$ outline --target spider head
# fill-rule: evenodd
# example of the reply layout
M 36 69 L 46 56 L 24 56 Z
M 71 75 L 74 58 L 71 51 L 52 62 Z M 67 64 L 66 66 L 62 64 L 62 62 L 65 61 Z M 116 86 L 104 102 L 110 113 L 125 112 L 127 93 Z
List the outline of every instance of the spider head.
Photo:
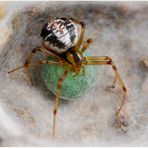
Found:
M 66 53 L 66 58 L 68 61 L 69 62 L 73 65 L 76 66 L 81 65 L 83 60 L 83 58 L 82 54 L 78 51 L 71 50 Z

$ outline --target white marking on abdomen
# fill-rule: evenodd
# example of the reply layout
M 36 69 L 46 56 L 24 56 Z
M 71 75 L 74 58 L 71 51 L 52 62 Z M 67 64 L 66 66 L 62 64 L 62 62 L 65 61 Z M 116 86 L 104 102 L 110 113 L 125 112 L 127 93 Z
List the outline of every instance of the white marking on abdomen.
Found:
M 65 28 L 67 27 L 64 27 L 61 32 L 56 30 L 53 30 L 53 32 L 60 42 L 64 43 L 67 47 L 68 45 L 68 49 L 72 43 L 71 42 L 69 33 L 67 29 Z

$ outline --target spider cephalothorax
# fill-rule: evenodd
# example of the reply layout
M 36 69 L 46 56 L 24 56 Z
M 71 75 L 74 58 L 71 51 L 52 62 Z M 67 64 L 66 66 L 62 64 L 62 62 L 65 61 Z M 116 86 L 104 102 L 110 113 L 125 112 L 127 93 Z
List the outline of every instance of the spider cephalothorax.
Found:
M 22 68 L 26 68 L 39 64 L 58 64 L 66 67 L 66 69 L 64 73 L 59 80 L 57 86 L 57 90 L 54 107 L 54 112 L 53 133 L 54 135 L 54 131 L 56 124 L 56 117 L 58 104 L 60 93 L 61 88 L 64 80 L 72 69 L 75 73 L 79 73 L 80 69 L 85 67 L 83 66 L 87 65 L 111 65 L 113 70 L 115 74 L 115 78 L 113 84 L 114 87 L 117 80 L 118 80 L 122 89 L 123 95 L 122 101 L 120 106 L 116 113 L 117 118 L 120 112 L 123 108 L 125 102 L 126 88 L 124 83 L 121 78 L 115 65 L 113 61 L 110 57 L 106 56 L 102 56 L 84 57 L 83 54 L 88 47 L 89 45 L 92 41 L 93 40 L 89 39 L 83 42 L 84 33 L 85 29 L 85 23 L 76 19 L 72 18 L 65 18 L 61 17 L 63 18 L 58 18 L 50 19 L 42 28 L 41 32 L 41 36 L 43 39 L 43 47 L 38 47 L 34 48 L 28 57 L 24 65 L 21 66 L 9 72 L 10 73 Z M 52 60 L 45 60 L 34 62 L 31 61 L 33 57 L 36 53 L 37 51 L 45 53 L 50 57 L 56 57 Z M 124 124 L 122 120 L 121 123 L 121 127 L 125 125 Z M 77 25 L 80 25 L 80 30 L 77 29 Z

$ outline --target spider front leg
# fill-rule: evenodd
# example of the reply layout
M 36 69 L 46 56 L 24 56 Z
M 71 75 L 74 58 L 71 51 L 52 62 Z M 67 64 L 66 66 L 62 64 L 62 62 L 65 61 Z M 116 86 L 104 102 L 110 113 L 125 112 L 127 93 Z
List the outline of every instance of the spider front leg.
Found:
M 27 59 L 24 64 L 24 65 L 21 66 L 16 68 L 16 69 L 13 70 L 8 72 L 9 73 L 15 72 L 16 71 L 22 68 L 26 68 L 25 69 L 27 72 L 26 73 L 31 83 L 32 86 L 33 84 L 32 77 L 28 70 L 28 67 L 31 67 L 29 66 L 33 64 L 30 64 L 32 59 L 38 51 L 39 52 L 45 53 L 51 56 L 52 55 L 53 56 L 57 56 L 51 53 L 45 49 L 40 47 L 36 47 L 36 49 L 35 47 L 29 55 Z M 37 65 L 39 64 L 34 64 Z
M 82 43 L 85 31 L 86 25 L 85 23 L 79 20 L 74 18 L 69 18 L 75 23 L 81 25 L 81 27 L 80 36 L 77 44 L 74 49 L 76 51 L 79 49 Z
M 88 47 L 92 42 L 92 39 L 90 38 L 88 39 L 86 39 L 88 40 L 84 42 L 83 45 L 82 49 L 79 51 L 83 54 L 85 52 Z
M 119 80 L 121 88 L 122 88 L 123 93 L 123 97 L 121 101 L 121 104 L 119 108 L 116 113 L 116 116 L 118 116 L 123 107 L 125 103 L 126 97 L 126 88 L 124 83 L 120 76 L 116 67 L 111 58 L 107 56 L 102 56 L 100 57 L 85 57 L 83 63 L 85 65 L 111 65 L 114 72 L 115 72 L 116 78 L 117 79 Z
M 45 64 L 59 64 L 63 65 L 65 64 L 60 61 L 59 62 L 57 61 L 52 61 L 46 60 L 48 61 L 44 60 L 41 60 L 43 61 L 31 62 L 27 64 L 25 64 L 10 71 L 7 73 L 9 74 L 23 68 L 26 68 L 38 65 Z
M 43 49 L 39 47 L 35 47 L 37 48 L 34 48 L 30 54 L 25 62 L 24 67 L 25 70 L 28 77 L 30 81 L 31 85 L 33 85 L 32 75 L 30 74 L 27 67 L 28 63 L 30 63 L 30 62 L 35 54 L 39 51 L 42 52 L 40 51 L 44 52 L 42 51 Z
M 71 69 L 71 67 L 68 67 L 65 71 L 62 77 L 58 80 L 57 91 L 54 105 L 54 109 L 53 113 L 54 117 L 53 124 L 53 137 L 55 135 L 56 121 L 56 117 L 58 105 L 60 93 L 61 87 L 64 80 L 69 73 Z

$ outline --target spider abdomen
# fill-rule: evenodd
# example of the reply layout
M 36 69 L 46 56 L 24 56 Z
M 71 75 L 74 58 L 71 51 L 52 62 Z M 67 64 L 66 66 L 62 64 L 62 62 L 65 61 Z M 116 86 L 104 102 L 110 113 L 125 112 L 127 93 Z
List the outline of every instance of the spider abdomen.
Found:
M 49 20 L 49 22 L 44 25 L 41 32 L 41 37 L 43 38 L 44 44 L 46 48 L 60 54 L 65 52 L 70 48 L 74 46 L 75 46 L 78 41 L 78 31 L 77 27 L 73 21 L 68 18 L 57 18 Z

